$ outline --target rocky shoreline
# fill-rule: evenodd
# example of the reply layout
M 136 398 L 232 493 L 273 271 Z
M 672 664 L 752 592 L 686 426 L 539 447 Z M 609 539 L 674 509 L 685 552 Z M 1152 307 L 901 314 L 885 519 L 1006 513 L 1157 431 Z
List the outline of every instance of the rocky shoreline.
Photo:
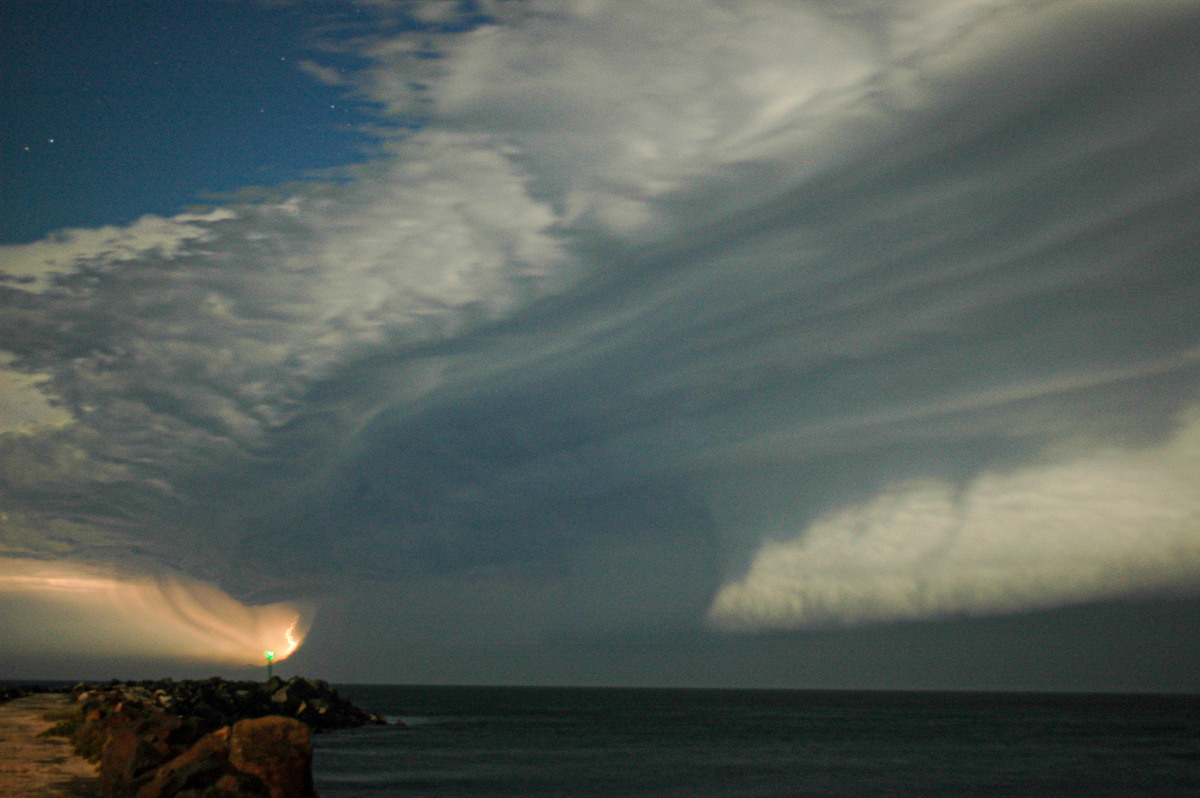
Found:
M 69 738 L 79 754 L 98 765 L 98 789 L 103 798 L 313 798 L 310 733 L 387 722 L 384 718 L 353 705 L 325 681 L 295 677 L 285 681 L 277 677 L 266 682 L 228 681 L 216 677 L 202 680 L 83 683 L 53 692 L 70 692 L 69 708 L 48 733 Z M 40 688 L 14 688 L 28 695 Z

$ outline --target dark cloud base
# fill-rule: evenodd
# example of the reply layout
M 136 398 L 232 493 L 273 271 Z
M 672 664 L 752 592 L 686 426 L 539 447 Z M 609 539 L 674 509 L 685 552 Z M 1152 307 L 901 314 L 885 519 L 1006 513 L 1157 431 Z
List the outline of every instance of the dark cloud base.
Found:
M 1110 602 L 985 618 L 960 619 L 754 636 L 732 636 L 682 629 L 655 635 L 623 633 L 538 636 L 491 645 L 410 634 L 401 625 L 379 630 L 368 638 L 313 639 L 288 665 L 302 672 L 312 664 L 352 668 L 358 680 L 385 683 L 474 684 L 593 684 L 600 685 L 903 690 L 924 689 L 1184 693 L 1198 690 L 1196 631 L 1200 615 L 1200 598 L 1145 598 L 1134 601 Z M 379 654 L 399 648 L 406 653 L 392 657 Z

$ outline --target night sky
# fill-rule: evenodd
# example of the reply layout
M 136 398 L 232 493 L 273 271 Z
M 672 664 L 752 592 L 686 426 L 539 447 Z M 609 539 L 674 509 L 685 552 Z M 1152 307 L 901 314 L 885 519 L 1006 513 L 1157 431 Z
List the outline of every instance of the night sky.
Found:
M 277 670 L 348 682 L 1200 691 L 1200 3 L 1181 0 L 436 0 L 47 1 L 3 9 L 0 256 L 0 679 L 256 675 L 266 649 L 277 651 Z

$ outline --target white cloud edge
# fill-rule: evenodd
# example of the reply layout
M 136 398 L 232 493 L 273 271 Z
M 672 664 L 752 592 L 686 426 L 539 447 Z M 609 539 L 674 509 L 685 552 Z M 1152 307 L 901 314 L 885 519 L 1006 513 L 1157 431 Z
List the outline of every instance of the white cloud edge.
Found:
M 42 388 L 52 375 L 44 373 L 29 373 L 9 368 L 15 358 L 14 354 L 0 350 L 0 436 L 6 433 L 35 434 L 46 429 L 65 426 L 74 420 L 74 416 L 58 404 Z
M 208 241 L 213 234 L 208 225 L 236 218 L 236 214 L 229 208 L 215 208 L 205 213 L 183 213 L 170 217 L 147 214 L 127 226 L 110 225 L 94 228 L 68 228 L 32 243 L 0 245 L 0 273 L 9 279 L 1 285 L 30 293 L 43 293 L 51 287 L 55 277 L 75 271 L 81 263 L 101 263 L 111 265 L 136 260 L 154 252 L 167 259 L 186 253 L 188 245 Z
M 781 630 L 966 615 L 1000 614 L 1165 590 L 1200 590 L 1200 404 L 1181 414 L 1179 427 L 1168 441 L 1139 449 L 1093 448 L 1088 452 L 1007 470 L 985 471 L 961 486 L 933 479 L 896 484 L 869 499 L 829 511 L 790 538 L 781 531 L 759 547 L 746 573 L 726 581 L 714 598 L 706 618 L 713 627 L 729 631 Z

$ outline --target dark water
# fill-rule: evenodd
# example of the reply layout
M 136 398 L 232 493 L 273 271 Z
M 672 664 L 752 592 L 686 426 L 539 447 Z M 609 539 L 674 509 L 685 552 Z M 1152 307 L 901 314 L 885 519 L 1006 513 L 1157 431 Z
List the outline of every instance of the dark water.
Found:
M 409 725 L 343 731 L 316 737 L 315 773 L 321 798 L 360 796 L 606 796 L 1152 796 L 1200 796 L 1200 697 L 933 693 L 348 686 L 340 691 L 362 706 L 405 720 Z

